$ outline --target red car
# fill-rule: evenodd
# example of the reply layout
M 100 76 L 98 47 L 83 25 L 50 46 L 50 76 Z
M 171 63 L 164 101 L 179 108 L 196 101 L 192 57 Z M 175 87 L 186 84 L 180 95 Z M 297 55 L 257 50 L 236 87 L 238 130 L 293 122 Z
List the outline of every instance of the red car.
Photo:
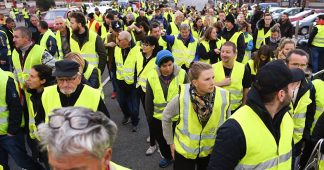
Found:
M 61 8 L 57 9 L 54 9 L 47 12 L 44 17 L 43 20 L 47 22 L 49 27 L 52 31 L 56 31 L 55 25 L 55 21 L 56 17 L 60 16 L 66 19 L 67 19 L 67 15 L 69 11 L 79 11 L 79 9 L 77 8 Z

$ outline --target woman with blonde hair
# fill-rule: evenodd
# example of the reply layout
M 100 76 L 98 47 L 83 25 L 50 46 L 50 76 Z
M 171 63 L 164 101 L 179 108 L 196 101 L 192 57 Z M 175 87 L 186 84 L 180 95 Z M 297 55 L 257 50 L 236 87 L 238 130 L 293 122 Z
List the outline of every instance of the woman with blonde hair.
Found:
M 276 57 L 277 59 L 281 59 L 285 60 L 287 55 L 291 50 L 296 49 L 296 45 L 295 41 L 289 38 L 286 38 L 281 40 L 279 45 L 277 49 L 277 53 Z
M 80 67 L 79 68 L 79 72 L 83 74 L 82 80 L 81 82 L 90 86 L 97 89 L 101 86 L 101 75 L 100 70 L 96 67 L 90 64 L 79 54 L 74 52 L 67 53 L 64 57 L 65 60 L 71 60 L 76 62 L 79 63 Z
M 225 120 L 229 106 L 229 92 L 221 88 L 214 85 L 214 74 L 212 65 L 200 62 L 193 62 L 190 66 L 188 73 L 190 83 L 180 85 L 180 93 L 173 98 L 167 105 L 162 114 L 162 119 L 163 135 L 170 147 L 172 156 L 174 159 L 174 170 L 196 170 L 196 166 L 198 170 L 203 170 L 207 169 L 208 162 L 215 143 L 216 131 Z M 174 136 L 172 129 L 172 118 L 177 116 L 180 116 L 175 129 Z
M 197 48 L 197 54 L 196 59 L 197 59 L 202 62 L 208 63 L 209 64 L 213 64 L 219 61 L 220 59 L 220 50 L 221 44 L 218 38 L 217 37 L 217 29 L 214 27 L 209 27 L 205 32 Z

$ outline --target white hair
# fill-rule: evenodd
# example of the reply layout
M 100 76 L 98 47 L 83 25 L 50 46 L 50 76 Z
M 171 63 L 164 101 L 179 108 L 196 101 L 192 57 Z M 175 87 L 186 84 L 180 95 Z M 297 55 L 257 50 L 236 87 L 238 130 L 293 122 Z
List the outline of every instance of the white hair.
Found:
M 55 109 L 52 111 L 52 115 L 61 115 L 66 118 L 70 118 L 76 116 L 84 116 L 88 117 L 92 124 L 84 129 L 80 130 L 76 130 L 70 127 L 69 121 L 67 120 L 64 121 L 62 126 L 57 129 L 51 128 L 47 123 L 43 123 L 38 126 L 38 134 L 40 138 L 40 143 L 43 150 L 49 149 L 55 158 L 65 154 L 79 154 L 86 151 L 90 153 L 97 158 L 100 159 L 103 157 L 107 148 L 111 148 L 115 140 L 117 131 L 117 127 L 115 123 L 106 116 L 106 115 L 99 111 L 95 112 L 89 109 L 81 107 L 64 107 L 59 109 Z
M 177 18 L 179 16 L 183 16 L 183 13 L 182 12 L 178 10 L 178 11 L 175 12 L 174 17 Z

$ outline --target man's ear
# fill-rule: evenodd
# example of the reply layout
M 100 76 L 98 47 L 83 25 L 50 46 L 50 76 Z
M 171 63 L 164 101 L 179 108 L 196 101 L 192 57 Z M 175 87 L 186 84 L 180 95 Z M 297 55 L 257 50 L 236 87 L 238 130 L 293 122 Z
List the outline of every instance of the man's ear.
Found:
M 112 149 L 111 148 L 107 148 L 102 159 L 102 165 L 109 165 L 110 160 L 111 162 L 112 153 Z

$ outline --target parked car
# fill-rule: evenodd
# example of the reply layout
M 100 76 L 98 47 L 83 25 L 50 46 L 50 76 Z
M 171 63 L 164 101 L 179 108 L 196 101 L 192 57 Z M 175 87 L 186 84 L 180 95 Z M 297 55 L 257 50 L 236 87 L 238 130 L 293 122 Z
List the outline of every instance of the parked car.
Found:
M 279 13 L 287 9 L 288 8 L 282 7 L 271 7 L 269 11 L 272 15 L 277 14 L 275 13 Z
M 108 5 L 104 5 L 106 6 L 93 7 L 88 10 L 88 13 L 95 13 L 95 8 L 98 8 L 101 14 L 102 12 L 102 14 L 106 13 L 107 8 L 108 9 L 111 9 L 112 7 Z
M 300 7 L 295 7 L 291 8 L 287 8 L 287 9 L 282 11 L 282 12 L 274 14 L 273 17 L 274 20 L 277 21 L 278 21 L 283 13 L 288 13 L 289 16 L 292 16 L 298 13 L 300 13 L 302 8 Z M 309 8 L 305 8 L 304 10 L 309 10 Z
M 279 7 L 279 3 L 259 3 L 259 5 L 262 11 L 265 11 L 267 9 L 271 9 L 273 7 Z
M 291 22 L 293 23 L 291 24 L 295 27 L 297 26 L 297 22 L 298 22 L 298 33 L 302 35 L 305 35 L 309 33 L 309 27 L 314 24 L 314 23 L 316 19 L 319 15 L 323 15 L 324 13 L 317 13 L 310 15 L 307 17 L 299 21 Z
M 302 12 L 295 14 L 297 15 L 289 16 L 290 23 L 291 22 L 298 21 L 303 19 L 308 16 L 313 14 L 316 12 L 313 10 L 307 10 Z
M 79 9 L 77 8 L 61 8 L 57 9 L 49 10 L 45 15 L 43 20 L 47 22 L 50 29 L 54 31 L 56 31 L 55 25 L 55 21 L 56 17 L 60 16 L 66 19 L 67 17 L 68 12 L 73 11 L 73 12 L 75 11 L 79 11 Z
M 99 5 L 100 6 L 107 6 L 111 5 L 112 1 L 101 1 Z

